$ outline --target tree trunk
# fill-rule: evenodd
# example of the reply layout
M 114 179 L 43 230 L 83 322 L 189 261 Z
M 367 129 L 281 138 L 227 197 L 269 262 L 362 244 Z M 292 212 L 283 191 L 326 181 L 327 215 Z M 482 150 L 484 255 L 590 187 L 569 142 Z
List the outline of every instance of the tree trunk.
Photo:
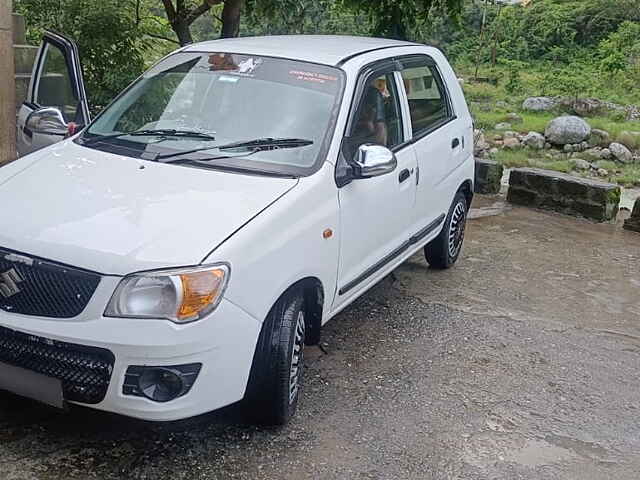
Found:
M 244 0 L 225 0 L 222 15 L 222 25 L 220 37 L 223 38 L 230 38 L 239 36 L 241 12 Z
M 190 30 L 189 24 L 183 19 L 178 19 L 171 24 L 171 25 L 178 38 L 180 45 L 183 46 L 193 43 L 193 39 Z

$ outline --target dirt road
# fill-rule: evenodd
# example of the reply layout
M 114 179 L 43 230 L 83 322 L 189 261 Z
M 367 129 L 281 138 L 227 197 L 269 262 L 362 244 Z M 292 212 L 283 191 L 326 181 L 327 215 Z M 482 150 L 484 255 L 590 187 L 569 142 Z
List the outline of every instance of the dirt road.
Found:
M 582 479 L 640 479 L 640 236 L 612 225 L 601 225 L 521 208 L 505 210 L 494 198 L 478 198 L 461 260 L 454 269 L 443 272 L 429 270 L 422 256 L 414 257 L 326 327 L 323 337 L 326 354 L 317 348 L 309 349 L 309 365 L 298 415 L 291 425 L 279 431 L 242 426 L 234 409 L 171 425 L 155 425 L 82 409 L 63 414 L 0 392 L 0 479 L 200 479 Z

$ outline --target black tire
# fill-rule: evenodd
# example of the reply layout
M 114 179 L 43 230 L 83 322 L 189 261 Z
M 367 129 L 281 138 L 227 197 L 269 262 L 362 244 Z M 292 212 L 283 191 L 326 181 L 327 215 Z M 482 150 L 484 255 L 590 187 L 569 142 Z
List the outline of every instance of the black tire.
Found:
M 245 411 L 253 422 L 263 425 L 284 425 L 292 418 L 296 411 L 304 369 L 304 349 L 306 324 L 303 292 L 294 290 L 284 294 L 273 307 L 263 325 L 255 352 L 245 400 Z
M 459 191 L 456 195 L 445 220 L 445 223 L 439 235 L 424 247 L 425 258 L 431 267 L 437 269 L 446 269 L 451 267 L 457 260 L 461 252 L 465 233 L 468 208 L 467 201 L 463 193 Z

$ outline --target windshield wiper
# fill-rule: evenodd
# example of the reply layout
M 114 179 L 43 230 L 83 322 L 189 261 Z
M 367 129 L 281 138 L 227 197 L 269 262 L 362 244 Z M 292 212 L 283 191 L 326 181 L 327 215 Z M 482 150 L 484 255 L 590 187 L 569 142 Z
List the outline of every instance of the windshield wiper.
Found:
M 219 149 L 252 148 L 262 148 L 266 149 L 273 148 L 275 149 L 280 148 L 295 148 L 310 145 L 314 143 L 312 140 L 296 138 L 276 138 L 267 137 L 246 141 L 233 142 L 219 147 Z
M 210 141 L 215 140 L 215 136 L 209 133 L 190 130 L 174 129 L 144 129 L 127 132 L 122 132 L 114 134 L 104 135 L 84 140 L 83 145 L 90 145 L 107 139 L 111 139 L 126 136 L 162 136 L 171 137 L 194 138 Z
M 295 138 L 263 138 L 248 141 L 234 142 L 222 145 L 209 147 L 202 147 L 195 149 L 156 156 L 156 160 L 161 160 L 206 150 L 222 150 L 247 149 L 250 154 L 265 150 L 296 148 L 311 145 L 314 143 L 312 140 Z M 202 161 L 211 160 L 224 157 L 213 157 Z M 241 157 L 246 155 L 237 155 Z
M 293 175 L 284 173 L 265 170 L 244 168 L 234 166 L 214 164 L 202 163 L 211 160 L 233 158 L 229 156 L 218 156 L 202 159 L 177 159 L 166 163 L 190 166 L 214 170 L 230 171 L 238 173 L 265 176 L 288 178 L 298 178 Z M 238 155 L 242 157 L 246 155 Z

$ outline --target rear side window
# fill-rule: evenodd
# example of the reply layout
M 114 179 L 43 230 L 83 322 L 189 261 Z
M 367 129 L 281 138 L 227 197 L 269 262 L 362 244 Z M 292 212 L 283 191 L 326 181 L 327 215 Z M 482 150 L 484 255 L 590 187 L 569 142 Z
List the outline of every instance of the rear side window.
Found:
M 401 73 L 407 96 L 412 126 L 412 132 L 414 137 L 434 129 L 451 118 L 452 114 L 448 97 L 441 77 L 437 69 L 431 60 L 426 57 L 424 58 L 413 59 L 403 62 L 405 66 Z

